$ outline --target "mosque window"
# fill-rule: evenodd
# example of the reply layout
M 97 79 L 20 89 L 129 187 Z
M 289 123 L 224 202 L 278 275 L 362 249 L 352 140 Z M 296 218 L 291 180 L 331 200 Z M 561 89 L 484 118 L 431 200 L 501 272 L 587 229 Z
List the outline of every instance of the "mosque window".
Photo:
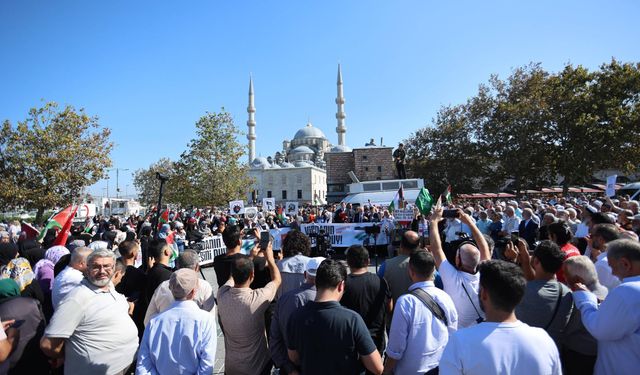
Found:
M 267 198 L 272 198 L 272 191 L 267 191 Z
M 282 199 L 287 199 L 287 192 L 286 190 L 282 190 Z
M 302 190 L 297 190 L 297 199 L 302 199 Z

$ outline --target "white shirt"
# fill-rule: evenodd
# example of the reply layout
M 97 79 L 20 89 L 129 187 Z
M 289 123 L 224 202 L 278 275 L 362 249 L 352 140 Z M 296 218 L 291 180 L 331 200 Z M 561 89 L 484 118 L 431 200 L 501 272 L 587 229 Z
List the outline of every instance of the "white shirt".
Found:
M 519 230 L 520 219 L 516 216 L 514 215 L 513 217 L 509 217 L 505 216 L 504 222 L 502 227 L 502 231 L 507 233 L 509 234 L 513 232 L 518 232 Z
M 70 266 L 66 266 L 55 278 L 53 284 L 51 293 L 53 309 L 56 310 L 66 295 L 81 283 L 84 277 L 83 273 Z
M 443 282 L 444 290 L 451 298 L 455 306 L 458 313 L 458 324 L 459 328 L 464 328 L 472 326 L 476 324 L 479 317 L 484 318 L 484 313 L 480 308 L 478 297 L 480 275 L 479 272 L 472 274 L 458 270 L 450 263 L 445 259 L 441 264 L 439 270 L 440 276 Z
M 126 369 L 133 362 L 138 345 L 138 333 L 134 322 L 128 314 L 129 305 L 124 296 L 116 292 L 112 287 L 106 291 L 94 286 L 84 279 L 80 285 L 70 292 L 58 307 L 45 331 L 44 336 L 65 339 L 65 361 L 64 366 L 65 374 L 114 374 Z
M 157 315 L 167 310 L 175 301 L 175 300 L 169 288 L 169 280 L 164 280 L 156 289 L 149 303 L 144 320 L 145 327 L 147 326 L 150 320 Z M 207 281 L 198 280 L 198 287 L 194 301 L 200 309 L 207 311 L 212 311 L 215 303 L 211 285 Z
M 457 330 L 457 314 L 451 298 L 443 291 L 435 287 L 433 281 L 415 283 L 409 287 L 409 291 L 418 288 L 425 290 L 444 311 L 447 321 L 447 326 L 440 320 L 434 316 L 421 300 L 411 294 L 405 294 L 399 297 L 395 307 L 389 335 L 389 341 L 386 352 L 389 357 L 398 360 L 394 372 L 398 374 L 412 374 L 421 375 L 437 366 L 450 334 Z
M 573 293 L 574 302 L 581 313 L 582 323 L 598 342 L 598 353 L 594 374 L 614 374 L 618 375 L 637 374 L 640 367 L 640 275 L 623 279 L 622 284 L 610 292 L 604 302 L 598 306 L 596 296 L 589 292 L 579 291 Z
M 612 274 L 612 270 L 608 264 L 607 252 L 602 252 L 597 258 L 595 265 L 596 270 L 599 282 L 604 286 L 610 291 L 620 285 L 620 281 L 618 277 L 617 277 Z
M 459 330 L 451 335 L 440 362 L 439 371 L 441 375 L 458 374 L 476 374 L 480 375 L 497 374 L 538 375 L 542 374 L 549 375 L 562 374 L 562 370 L 558 350 L 554 342 L 543 329 L 531 327 L 524 323 L 518 321 L 509 323 L 484 322 L 470 328 Z

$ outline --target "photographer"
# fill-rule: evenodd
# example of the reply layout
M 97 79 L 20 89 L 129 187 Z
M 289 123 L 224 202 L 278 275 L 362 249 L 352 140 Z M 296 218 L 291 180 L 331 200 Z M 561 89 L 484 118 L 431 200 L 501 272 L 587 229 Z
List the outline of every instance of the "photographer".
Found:
M 444 285 L 444 289 L 451 297 L 458 312 L 459 320 L 458 324 L 461 329 L 480 323 L 485 317 L 480 307 L 478 298 L 479 282 L 480 276 L 476 269 L 480 263 L 491 258 L 491 254 L 486 240 L 475 224 L 472 218 L 460 209 L 457 210 L 457 215 L 461 222 L 469 226 L 475 242 L 469 241 L 463 241 L 457 248 L 455 259 L 455 266 L 448 261 L 443 250 L 441 238 L 438 229 L 438 223 L 443 220 L 443 209 L 439 198 L 431 217 L 430 228 L 430 236 L 431 250 Z

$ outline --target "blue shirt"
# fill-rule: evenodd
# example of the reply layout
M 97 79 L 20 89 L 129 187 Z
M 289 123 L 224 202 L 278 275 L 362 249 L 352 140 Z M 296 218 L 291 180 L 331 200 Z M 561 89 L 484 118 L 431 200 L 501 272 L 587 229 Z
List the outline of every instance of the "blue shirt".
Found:
M 452 300 L 445 292 L 435 287 L 432 281 L 414 283 L 409 287 L 409 291 L 418 288 L 425 290 L 443 310 L 447 319 L 448 325 L 433 316 L 430 310 L 416 297 L 410 294 L 405 294 L 398 298 L 397 303 L 395 307 L 389 335 L 389 341 L 386 352 L 389 357 L 398 360 L 393 373 L 400 374 L 422 374 L 438 366 L 443 351 L 448 341 L 449 334 L 457 330 L 457 313 Z
M 214 366 L 217 340 L 215 319 L 210 313 L 200 309 L 193 300 L 187 301 L 175 301 L 169 309 L 153 318 L 146 327 L 140 347 L 136 369 L 136 374 L 205 374 L 209 375 L 213 372 Z
M 637 374 L 640 368 L 640 276 L 624 278 L 621 285 L 610 291 L 602 304 L 598 307 L 596 296 L 590 292 L 580 291 L 573 293 L 574 302 L 581 312 L 583 324 L 598 342 L 598 354 L 595 369 L 595 374 Z

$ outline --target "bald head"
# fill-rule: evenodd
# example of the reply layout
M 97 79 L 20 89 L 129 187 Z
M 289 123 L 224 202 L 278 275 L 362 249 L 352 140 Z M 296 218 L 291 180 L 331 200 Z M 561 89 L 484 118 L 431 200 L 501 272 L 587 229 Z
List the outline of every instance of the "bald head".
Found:
M 406 231 L 403 235 L 401 241 L 400 251 L 404 254 L 411 254 L 417 250 L 419 243 L 419 236 L 417 232 L 411 231 Z
M 88 247 L 77 247 L 72 251 L 70 258 L 69 266 L 73 268 L 82 272 L 86 271 L 87 263 L 87 259 L 88 255 L 92 253 L 92 249 Z

